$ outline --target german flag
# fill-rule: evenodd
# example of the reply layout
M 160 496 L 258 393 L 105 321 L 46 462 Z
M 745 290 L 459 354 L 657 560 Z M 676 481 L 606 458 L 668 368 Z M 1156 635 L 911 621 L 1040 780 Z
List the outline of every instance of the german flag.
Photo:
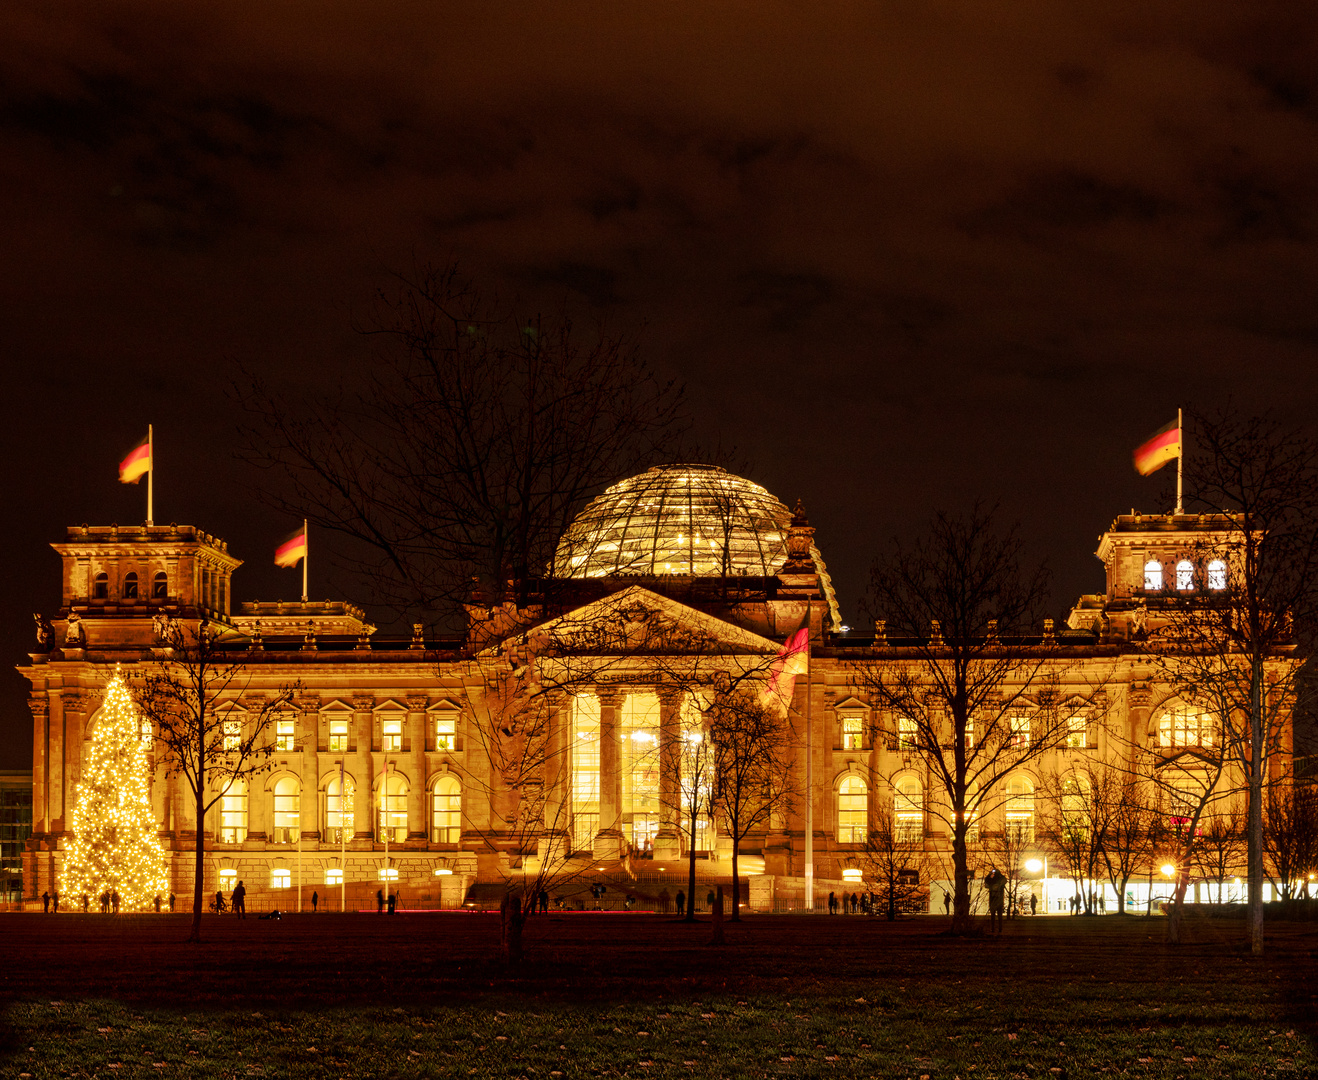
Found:
M 120 482 L 136 484 L 144 474 L 150 470 L 152 463 L 152 450 L 149 434 L 123 458 L 119 466 Z
M 1181 454 L 1181 432 L 1179 420 L 1174 420 L 1156 432 L 1135 450 L 1133 456 L 1135 468 L 1142 475 L 1149 475 L 1170 461 L 1179 458 Z
M 789 636 L 770 665 L 764 688 L 761 692 L 761 702 L 764 706 L 772 708 L 781 714 L 786 714 L 791 701 L 797 676 L 805 674 L 808 669 L 810 611 L 808 605 L 800 626 Z
M 274 560 L 276 565 L 282 567 L 292 567 L 307 555 L 307 541 L 306 528 L 305 524 L 291 534 L 282 542 L 277 547 Z

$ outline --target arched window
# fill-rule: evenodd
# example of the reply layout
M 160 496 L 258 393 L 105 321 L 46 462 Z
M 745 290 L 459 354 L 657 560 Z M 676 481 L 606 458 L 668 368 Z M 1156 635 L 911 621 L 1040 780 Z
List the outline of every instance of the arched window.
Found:
M 923 841 L 923 797 L 922 788 L 918 779 L 912 776 L 907 776 L 900 779 L 895 786 L 893 818 L 894 826 L 894 839 L 900 843 L 914 843 Z
M 126 599 L 138 599 L 138 576 L 136 572 L 130 571 L 125 575 L 123 587 L 123 597 Z
M 843 843 L 863 843 L 867 840 L 868 824 L 868 796 L 866 784 L 860 776 L 850 775 L 842 779 L 838 792 L 838 842 Z
M 248 804 L 246 784 L 240 780 L 232 780 L 221 799 L 220 818 L 220 843 L 239 844 L 246 839 L 248 828 Z
M 1028 777 L 1017 773 L 1009 778 L 1006 787 L 1005 824 L 1005 834 L 1009 843 L 1026 844 L 1033 842 L 1034 832 L 1034 788 Z
M 387 833 L 389 841 L 393 843 L 401 843 L 407 839 L 407 802 L 408 784 L 406 778 L 396 773 L 390 772 L 386 776 L 382 785 L 377 806 L 377 829 L 378 839 L 383 842 Z
M 1212 746 L 1214 742 L 1214 724 L 1211 714 L 1178 703 L 1167 708 L 1158 721 L 1158 742 L 1160 747 Z
M 273 794 L 274 806 L 272 842 L 277 843 L 295 844 L 300 830 L 300 788 L 296 778 L 285 776 L 276 781 Z
M 325 838 L 328 843 L 340 843 L 345 829 L 351 839 L 354 816 L 355 784 L 351 776 L 344 776 L 344 792 L 340 792 L 340 781 L 338 773 L 333 773 L 326 787 Z
M 1161 564 L 1155 560 L 1149 560 L 1144 567 L 1144 589 L 1151 591 L 1161 590 L 1163 586 Z
M 1181 560 L 1176 565 L 1176 586 L 1179 591 L 1190 591 L 1194 589 L 1194 566 L 1189 560 Z
M 1209 562 L 1207 568 L 1207 585 L 1210 590 L 1225 590 L 1227 586 L 1227 567 L 1225 561 L 1218 559 Z
M 166 599 L 168 592 L 168 577 L 166 571 L 159 571 L 154 574 L 152 589 L 152 599 Z
M 93 586 L 92 599 L 108 599 L 108 574 L 105 572 L 98 572 L 93 579 Z
M 442 844 L 456 844 L 460 842 L 461 830 L 461 792 L 458 780 L 451 775 L 444 775 L 437 780 L 432 791 L 431 832 L 431 842 Z

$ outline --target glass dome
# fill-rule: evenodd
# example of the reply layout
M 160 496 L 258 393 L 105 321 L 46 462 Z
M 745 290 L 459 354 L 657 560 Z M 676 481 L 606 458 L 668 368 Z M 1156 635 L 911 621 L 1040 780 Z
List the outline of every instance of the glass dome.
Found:
M 581 578 L 623 575 L 772 576 L 787 559 L 787 533 L 792 511 L 763 487 L 716 466 L 678 464 L 655 467 L 612 486 L 583 509 L 563 536 L 556 551 L 552 573 L 558 577 Z M 836 625 L 837 607 L 832 585 L 817 548 L 810 549 Z

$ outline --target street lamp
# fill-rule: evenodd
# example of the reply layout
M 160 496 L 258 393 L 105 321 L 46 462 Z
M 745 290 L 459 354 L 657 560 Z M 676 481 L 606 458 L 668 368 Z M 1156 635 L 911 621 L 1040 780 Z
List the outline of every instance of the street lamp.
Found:
M 1048 870 L 1047 857 L 1045 853 L 1042 858 L 1031 858 L 1025 862 L 1024 867 L 1027 871 L 1033 874 L 1041 874 L 1041 900 L 1046 914 L 1049 910 L 1048 903 Z

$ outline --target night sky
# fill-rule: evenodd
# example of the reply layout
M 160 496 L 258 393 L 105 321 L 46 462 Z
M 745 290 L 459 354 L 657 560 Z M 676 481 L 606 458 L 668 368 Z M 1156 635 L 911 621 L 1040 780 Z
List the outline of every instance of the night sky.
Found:
M 329 384 L 371 355 L 355 326 L 389 271 L 453 257 L 489 288 L 538 308 L 597 307 L 640 339 L 655 366 L 686 382 L 705 439 L 735 445 L 751 476 L 789 503 L 803 497 L 851 620 L 874 552 L 888 536 L 910 534 L 932 509 L 997 498 L 1055 572 L 1055 612 L 1102 584 L 1095 539 L 1117 512 L 1167 510 L 1171 469 L 1142 480 L 1131 468 L 1130 450 L 1184 406 L 1275 409 L 1292 422 L 1313 416 L 1318 385 L 1318 15 L 1311 4 L 946 3 L 928 0 L 852 3 L 317 3 L 8 3 L 0 28 L 0 263 L 8 489 L 0 636 L 11 664 L 31 646 L 31 613 L 59 607 L 58 542 L 67 523 L 141 522 L 146 492 L 116 483 L 118 458 L 156 424 L 158 522 L 192 523 L 225 538 L 241 559 L 234 598 L 296 599 L 301 575 L 272 566 L 273 545 L 294 526 L 253 499 L 261 478 L 233 459 L 237 411 L 225 389 L 241 361 L 289 391 Z M 0 767 L 25 767 L 31 748 L 23 679 L 0 671 Z M 366 599 L 313 534 L 312 597 Z

